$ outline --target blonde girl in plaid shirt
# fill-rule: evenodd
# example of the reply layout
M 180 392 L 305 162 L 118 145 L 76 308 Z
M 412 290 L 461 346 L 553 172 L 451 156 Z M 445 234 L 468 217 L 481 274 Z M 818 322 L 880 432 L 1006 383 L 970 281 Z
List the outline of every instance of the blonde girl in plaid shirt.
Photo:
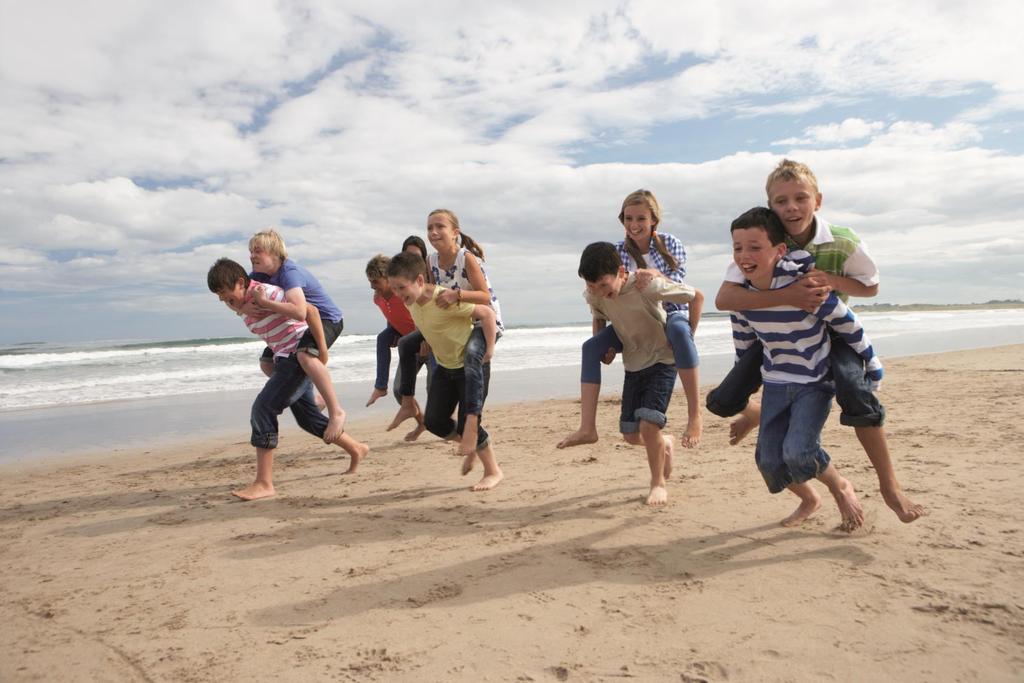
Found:
M 681 241 L 671 235 L 657 232 L 661 217 L 661 210 L 656 198 L 650 191 L 641 189 L 629 194 L 624 200 L 618 217 L 625 230 L 625 238 L 615 246 L 627 271 L 636 273 L 637 285 L 643 288 L 654 278 L 661 277 L 680 283 L 684 281 L 686 253 Z M 667 315 L 666 334 L 673 349 L 677 369 L 687 400 L 688 421 L 681 438 L 681 445 L 690 449 L 698 445 L 702 434 L 702 420 L 699 397 L 698 357 L 693 338 L 700 319 L 704 296 L 697 290 L 692 304 L 664 304 Z M 583 344 L 581 379 L 581 416 L 579 429 L 562 440 L 557 447 L 563 448 L 597 441 L 596 412 L 601 380 L 600 363 L 610 364 L 623 345 L 612 327 L 606 327 L 604 321 L 593 320 L 593 337 Z

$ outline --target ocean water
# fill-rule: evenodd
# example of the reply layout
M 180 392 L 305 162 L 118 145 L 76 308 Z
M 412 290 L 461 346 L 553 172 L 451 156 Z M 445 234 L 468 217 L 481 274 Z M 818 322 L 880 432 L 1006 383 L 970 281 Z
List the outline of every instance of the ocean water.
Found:
M 120 341 L 73 344 L 29 343 L 0 348 L 0 412 L 138 399 L 176 397 L 233 390 L 259 390 L 265 379 L 256 366 L 264 344 L 254 338 L 232 338 L 167 341 Z M 870 313 L 861 316 L 870 337 L 884 354 L 887 339 L 899 337 L 907 339 L 936 337 L 958 330 L 976 330 L 975 339 L 986 340 L 985 330 L 999 331 L 1004 339 L 1024 341 L 1024 309 Z M 590 333 L 590 325 L 511 328 L 498 343 L 491 373 L 571 366 L 579 366 L 580 346 Z M 368 393 L 375 374 L 375 335 L 343 334 L 332 347 L 329 364 L 334 382 L 366 382 Z M 732 354 L 731 331 L 727 317 L 706 317 L 701 323 L 696 340 L 698 351 L 704 362 L 717 356 L 724 360 Z

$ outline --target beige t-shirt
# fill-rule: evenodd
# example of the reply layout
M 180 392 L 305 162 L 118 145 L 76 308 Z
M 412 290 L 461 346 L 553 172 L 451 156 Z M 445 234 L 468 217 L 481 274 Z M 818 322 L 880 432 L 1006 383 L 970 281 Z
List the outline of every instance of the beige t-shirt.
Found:
M 473 328 L 473 313 L 475 305 L 468 302 L 462 302 L 446 309 L 439 308 L 436 304 L 437 298 L 444 288 L 435 285 L 430 301 L 422 305 L 415 303 L 408 307 L 416 326 L 424 336 L 439 364 L 448 369 L 463 368 L 465 347 Z
M 688 303 L 694 299 L 695 290 L 688 285 L 663 278 L 654 278 L 643 291 L 636 286 L 634 274 L 630 272 L 617 297 L 611 298 L 599 298 L 586 291 L 585 297 L 595 318 L 605 320 L 611 323 L 623 345 L 623 363 L 625 370 L 635 372 L 659 363 L 674 364 L 674 357 L 665 333 L 666 314 L 659 302 Z

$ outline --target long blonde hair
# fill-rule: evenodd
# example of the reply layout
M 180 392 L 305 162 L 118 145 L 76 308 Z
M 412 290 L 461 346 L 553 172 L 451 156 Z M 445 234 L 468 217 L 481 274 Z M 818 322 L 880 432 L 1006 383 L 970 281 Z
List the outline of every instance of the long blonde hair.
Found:
M 662 238 L 656 231 L 656 227 L 661 223 L 661 211 L 659 203 L 653 193 L 645 189 L 639 189 L 627 195 L 623 202 L 618 218 L 624 226 L 624 213 L 627 206 L 641 205 L 647 207 L 651 214 L 652 220 L 652 233 L 651 238 L 657 251 L 662 257 L 671 270 L 675 270 L 679 264 L 666 247 Z M 644 262 L 644 256 L 636 242 L 627 234 L 624 242 L 626 250 L 640 268 Z

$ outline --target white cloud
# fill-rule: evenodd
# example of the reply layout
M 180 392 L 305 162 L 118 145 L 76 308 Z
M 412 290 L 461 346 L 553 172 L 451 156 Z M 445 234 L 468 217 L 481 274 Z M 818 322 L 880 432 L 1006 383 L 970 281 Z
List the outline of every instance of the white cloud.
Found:
M 743 142 L 693 163 L 574 164 L 575 154 L 597 144 L 629 154 L 658 125 L 671 124 L 688 136 L 686 122 L 702 120 L 701 137 L 718 121 L 754 128 L 766 121 L 790 120 L 802 134 L 752 134 L 809 163 L 822 181 L 827 213 L 862 232 L 887 271 L 913 272 L 925 254 L 967 264 L 972 252 L 954 247 L 964 231 L 996 254 L 1019 248 L 1017 206 L 1024 190 L 1021 155 L 985 147 L 990 125 L 1016 131 L 1024 104 L 1024 82 L 1009 3 L 817 4 L 602 2 L 580 6 L 539 1 L 512 4 L 414 3 L 224 1 L 175 3 L 6 3 L 0 29 L 0 198 L 0 278 L 22 294 L 98 292 L 121 307 L 202 290 L 205 270 L 217 255 L 245 256 L 243 235 L 280 222 L 294 252 L 335 291 L 363 297 L 362 264 L 375 251 L 392 252 L 409 233 L 422 233 L 426 212 L 440 205 L 456 209 L 469 233 L 483 242 L 507 307 L 523 322 L 548 313 L 535 307 L 530 283 L 557 277 L 557 310 L 578 320 L 574 259 L 585 242 L 617 236 L 620 197 L 642 185 L 655 190 L 666 208 L 666 225 L 691 247 L 690 277 L 713 294 L 727 259 L 725 228 L 732 217 L 763 200 L 762 180 L 779 156 L 747 151 Z M 963 108 L 940 117 L 891 115 L 871 103 L 958 93 Z M 842 109 L 833 123 L 821 118 L 830 109 Z M 933 252 L 915 247 L 925 235 Z

